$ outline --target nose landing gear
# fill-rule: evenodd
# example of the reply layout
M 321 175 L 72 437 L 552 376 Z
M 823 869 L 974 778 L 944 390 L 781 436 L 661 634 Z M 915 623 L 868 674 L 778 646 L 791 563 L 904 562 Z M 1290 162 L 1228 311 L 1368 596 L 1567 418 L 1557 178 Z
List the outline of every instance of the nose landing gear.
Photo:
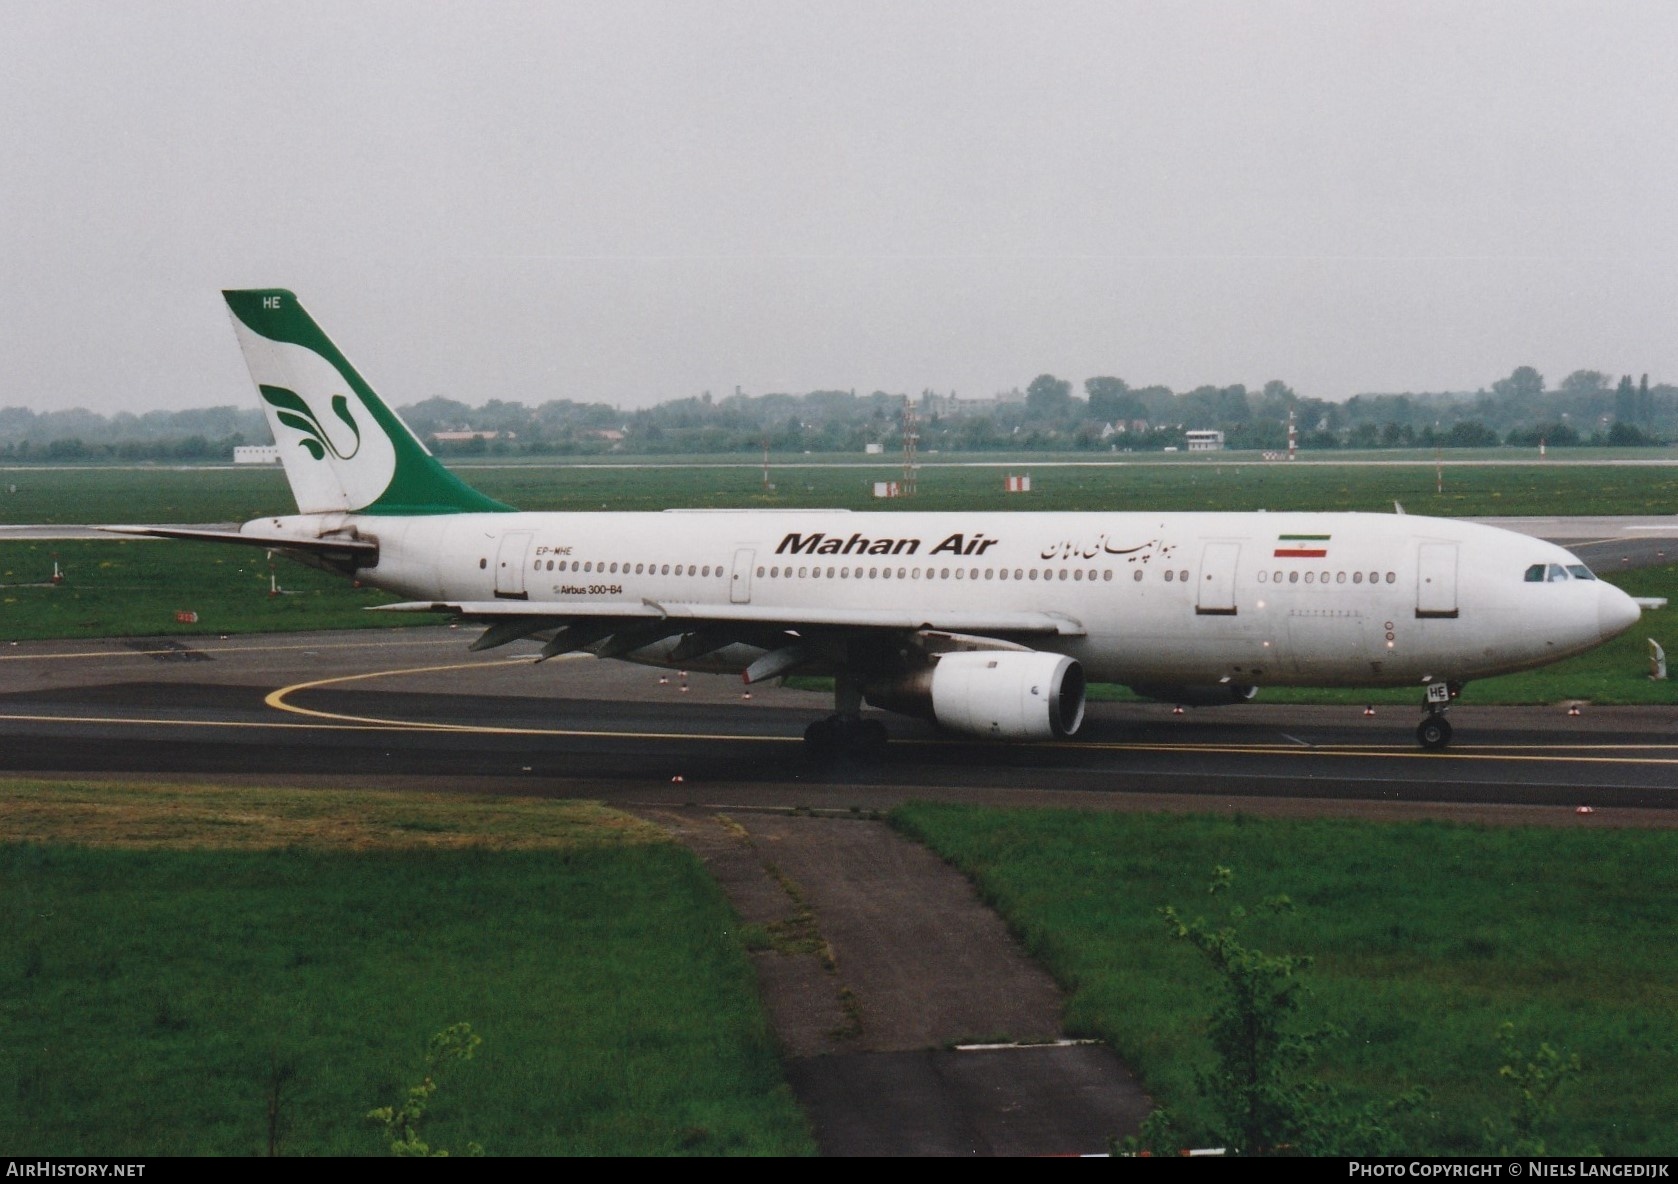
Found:
M 1423 749 L 1431 751 L 1442 750 L 1448 746 L 1452 737 L 1452 728 L 1445 716 L 1449 709 L 1452 701 L 1460 695 L 1461 683 L 1434 682 L 1427 685 L 1424 706 L 1425 716 L 1416 729 L 1417 741 Z

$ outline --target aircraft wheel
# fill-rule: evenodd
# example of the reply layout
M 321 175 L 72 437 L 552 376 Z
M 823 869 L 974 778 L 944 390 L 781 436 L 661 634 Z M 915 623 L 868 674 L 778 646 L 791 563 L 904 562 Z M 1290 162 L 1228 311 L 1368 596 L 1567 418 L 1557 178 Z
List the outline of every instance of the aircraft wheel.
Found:
M 1450 742 L 1452 734 L 1451 724 L 1442 717 L 1430 716 L 1422 721 L 1417 728 L 1417 739 L 1422 748 L 1432 751 L 1444 749 Z
M 860 757 L 871 759 L 883 756 L 888 744 L 888 733 L 883 723 L 874 719 L 861 720 L 855 729 L 852 747 L 854 752 Z
M 807 754 L 816 759 L 873 759 L 883 755 L 889 739 L 885 726 L 877 720 L 849 719 L 835 715 L 812 722 L 805 730 L 804 737 Z
M 805 749 L 808 755 L 820 759 L 826 758 L 835 752 L 839 741 L 837 722 L 837 716 L 815 720 L 805 728 L 804 737 Z

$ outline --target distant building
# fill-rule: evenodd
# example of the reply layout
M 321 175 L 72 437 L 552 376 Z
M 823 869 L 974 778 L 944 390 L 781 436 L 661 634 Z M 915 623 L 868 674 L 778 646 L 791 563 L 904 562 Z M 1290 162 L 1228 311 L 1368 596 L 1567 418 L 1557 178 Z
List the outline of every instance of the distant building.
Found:
M 235 446 L 233 453 L 234 464 L 278 464 L 281 460 L 278 445 L 264 445 L 260 446 Z
M 517 438 L 515 433 L 490 430 L 482 430 L 460 429 L 461 430 L 439 431 L 432 433 L 432 440 L 445 443 L 462 442 L 478 439 L 486 440 L 511 439 Z
M 1211 430 L 1189 430 L 1184 433 L 1188 451 L 1213 451 L 1223 449 L 1225 437 L 1223 431 Z

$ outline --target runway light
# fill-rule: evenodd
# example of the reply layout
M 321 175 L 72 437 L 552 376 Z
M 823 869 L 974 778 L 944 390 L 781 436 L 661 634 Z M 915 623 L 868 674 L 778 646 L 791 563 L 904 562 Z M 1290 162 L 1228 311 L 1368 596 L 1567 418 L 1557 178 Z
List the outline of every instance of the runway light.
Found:
M 671 783 L 684 783 L 684 777 L 680 775 L 676 775 L 671 778 Z
M 680 688 L 681 693 L 687 693 L 689 690 L 689 685 L 683 684 Z
M 752 699 L 752 693 L 749 691 L 747 691 L 742 693 L 742 699 L 748 701 Z
M 1179 705 L 1173 707 L 1173 715 L 1179 715 L 1184 714 L 1184 708 Z
M 1372 705 L 1366 707 L 1363 712 L 1364 717 L 1373 717 L 1376 713 L 1374 708 Z
M 1576 807 L 1575 813 L 1581 815 L 1586 815 L 1594 813 L 1594 809 L 1588 805 L 1583 805 Z
M 1568 711 L 1568 716 L 1581 716 L 1581 711 L 1578 705 L 1571 705 Z
M 669 680 L 667 676 L 660 676 L 658 682 L 660 686 L 668 685 Z

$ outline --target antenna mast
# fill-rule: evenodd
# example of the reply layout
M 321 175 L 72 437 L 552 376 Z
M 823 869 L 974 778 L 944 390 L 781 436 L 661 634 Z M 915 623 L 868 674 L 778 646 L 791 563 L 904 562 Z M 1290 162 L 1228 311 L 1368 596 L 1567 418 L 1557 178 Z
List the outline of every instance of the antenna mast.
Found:
M 918 431 L 918 420 L 913 405 L 908 396 L 905 396 L 902 417 L 902 437 L 904 461 L 903 476 L 900 488 L 900 496 L 914 496 L 916 488 L 916 456 L 919 436 Z

